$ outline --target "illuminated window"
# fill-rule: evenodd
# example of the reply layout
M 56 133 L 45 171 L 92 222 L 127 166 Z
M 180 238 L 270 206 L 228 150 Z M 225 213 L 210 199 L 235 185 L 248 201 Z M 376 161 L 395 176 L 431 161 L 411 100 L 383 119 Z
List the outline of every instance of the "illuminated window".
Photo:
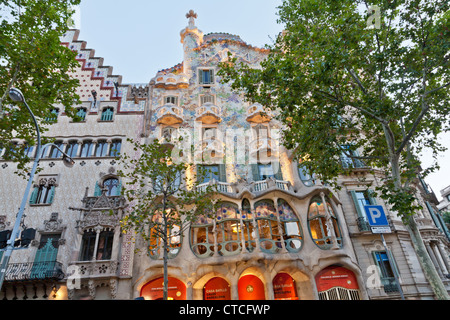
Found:
M 224 255 L 230 255 L 241 252 L 241 228 L 239 215 L 239 211 L 237 205 L 230 203 L 222 203 L 218 209 L 216 213 L 216 224 L 218 232 L 217 235 L 217 241 L 219 254 Z
M 277 214 L 272 200 L 262 200 L 255 203 L 255 213 L 254 213 L 257 225 L 261 251 L 268 253 L 275 253 L 279 252 L 282 247 L 281 243 L 282 239 L 279 228 L 278 227 Z
M 282 234 L 285 245 L 286 250 L 290 252 L 299 252 L 302 246 L 303 242 L 303 236 L 301 227 L 297 216 L 293 210 L 285 200 L 279 198 L 278 203 L 278 213 L 282 230 Z
M 315 197 L 312 201 L 309 207 L 308 216 L 308 223 L 311 236 L 313 240 L 319 248 L 324 249 L 330 249 L 334 246 L 333 239 L 333 232 L 331 228 L 333 228 L 336 237 L 337 245 L 341 247 L 342 245 L 342 239 L 337 219 L 332 207 L 328 201 L 324 204 L 320 197 Z
M 149 247 L 148 248 L 150 257 L 153 259 L 160 259 L 163 255 L 164 243 L 163 239 L 164 227 L 164 221 L 162 213 L 160 209 L 158 209 L 159 211 L 153 215 L 152 221 L 150 229 Z M 178 214 L 175 210 L 171 209 L 167 209 L 166 212 L 167 219 L 167 223 L 170 224 L 166 237 L 167 237 L 168 249 L 168 255 L 169 259 L 175 257 L 179 252 L 181 248 L 182 240 L 182 233 L 180 226 L 176 222 L 179 218 Z

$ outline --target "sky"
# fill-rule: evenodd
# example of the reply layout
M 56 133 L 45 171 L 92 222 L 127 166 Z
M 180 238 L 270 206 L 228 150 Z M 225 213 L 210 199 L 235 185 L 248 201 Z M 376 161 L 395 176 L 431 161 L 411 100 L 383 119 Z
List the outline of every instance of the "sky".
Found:
M 83 0 L 75 18 L 77 27 L 81 30 L 79 40 L 87 41 L 87 47 L 95 50 L 95 56 L 104 58 L 104 65 L 113 67 L 113 74 L 122 75 L 122 83 L 147 83 L 161 70 L 175 66 L 183 60 L 182 45 L 180 41 L 180 31 L 188 25 L 188 20 L 185 16 L 192 9 L 197 13 L 196 26 L 205 34 L 213 32 L 223 32 L 238 35 L 248 44 L 259 47 L 272 43 L 273 39 L 283 30 L 283 26 L 277 23 L 277 6 L 281 5 L 282 0 L 176 0 L 166 1 L 144 0 Z M 439 156 L 440 170 L 427 177 L 426 181 L 434 191 L 438 199 L 442 199 L 439 192 L 450 184 L 450 149 Z M 421 157 L 424 168 L 433 162 L 429 152 L 425 152 Z M 440 136 L 441 141 L 450 148 L 450 133 Z

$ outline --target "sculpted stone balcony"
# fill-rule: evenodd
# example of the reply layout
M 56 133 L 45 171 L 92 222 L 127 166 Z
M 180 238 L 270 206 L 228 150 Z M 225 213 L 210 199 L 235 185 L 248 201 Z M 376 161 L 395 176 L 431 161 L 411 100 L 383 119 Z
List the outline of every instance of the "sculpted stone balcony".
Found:
M 70 269 L 78 276 L 82 279 L 101 278 L 108 278 L 112 276 L 116 276 L 118 268 L 118 262 L 114 260 L 100 260 L 98 261 L 75 261 L 70 263 Z
M 172 125 L 179 124 L 183 122 L 183 109 L 173 104 L 167 104 L 157 109 L 157 123 L 159 124 L 168 125 Z
M 220 110 L 219 107 L 210 102 L 207 102 L 201 106 L 196 109 L 196 120 L 201 122 L 205 124 L 213 124 L 221 122 Z
M 257 104 L 252 105 L 247 111 L 247 120 L 248 122 L 259 123 L 269 122 L 271 120 L 272 116 L 270 112 L 265 110 L 263 106 L 262 105 L 257 103 Z

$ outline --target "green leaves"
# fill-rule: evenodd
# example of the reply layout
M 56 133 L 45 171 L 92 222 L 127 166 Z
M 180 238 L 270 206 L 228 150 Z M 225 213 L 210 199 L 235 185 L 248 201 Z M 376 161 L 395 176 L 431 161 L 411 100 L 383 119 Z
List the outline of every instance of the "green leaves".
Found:
M 65 1 L 51 0 L 13 0 L 9 1 L 1 0 L 0 4 L 4 9 L 4 16 L 0 17 L 0 143 L 4 145 L 13 139 L 24 140 L 31 145 L 35 145 L 36 135 L 31 117 L 22 104 L 11 101 L 8 97 L 10 87 L 17 87 L 22 91 L 28 104 L 39 121 L 41 131 L 46 132 L 45 120 L 52 105 L 59 103 L 63 105 L 67 115 L 74 116 L 75 112 L 73 105 L 79 102 L 79 97 L 74 93 L 79 84 L 77 80 L 71 78 L 69 73 L 79 66 L 75 58 L 76 53 L 61 45 L 60 38 L 67 30 L 66 22 L 70 16 L 69 10 L 71 6 L 79 4 L 81 0 L 69 0 Z M 23 156 L 16 159 L 23 166 L 26 161 Z
M 152 236 L 162 240 L 167 245 L 171 238 L 182 236 L 183 232 L 188 225 L 200 215 L 204 215 L 213 210 L 215 204 L 214 197 L 215 192 L 211 186 L 198 188 L 203 176 L 207 173 L 199 169 L 194 177 L 192 163 L 177 163 L 172 156 L 172 149 L 166 145 L 162 145 L 156 140 L 150 143 L 145 144 L 129 139 L 128 142 L 133 144 L 134 153 L 132 157 L 126 154 L 121 155 L 120 163 L 123 168 L 118 174 L 123 178 L 124 194 L 130 204 L 129 211 L 122 221 L 123 226 L 125 230 L 132 230 L 139 234 L 145 239 L 149 240 Z M 178 232 L 172 232 L 175 225 Z
M 286 0 L 279 8 L 279 22 L 284 24 L 285 30 L 278 38 L 267 59 L 261 63 L 261 69 L 254 70 L 244 65 L 237 65 L 235 60 L 221 65 L 224 81 L 231 83 L 233 88 L 244 92 L 249 101 L 258 102 L 271 109 L 279 111 L 279 118 L 286 126 L 284 137 L 286 147 L 294 150 L 299 158 L 308 156 L 307 166 L 324 180 L 335 181 L 336 176 L 350 171 L 340 165 L 339 159 L 342 155 L 341 145 L 350 145 L 359 151 L 359 158 L 370 167 L 382 169 L 386 172 L 386 186 L 393 181 L 396 189 L 386 187 L 385 196 L 398 189 L 399 194 L 393 201 L 398 203 L 400 214 L 410 215 L 412 206 L 407 195 L 418 166 L 417 155 L 425 146 L 437 152 L 443 150 L 436 140 L 438 134 L 450 128 L 449 103 L 450 70 L 449 65 L 449 3 L 445 1 L 425 0 L 381 1 L 342 1 Z M 375 13 L 368 9 L 375 4 L 380 10 L 380 28 L 367 28 L 367 21 Z

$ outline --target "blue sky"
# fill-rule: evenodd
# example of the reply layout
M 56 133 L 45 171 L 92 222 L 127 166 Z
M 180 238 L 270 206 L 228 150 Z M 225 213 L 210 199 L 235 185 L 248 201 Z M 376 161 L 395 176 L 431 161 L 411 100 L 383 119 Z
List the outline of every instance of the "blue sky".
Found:
M 282 0 L 230 0 L 226 1 L 210 0 L 176 0 L 166 1 L 144 0 L 129 0 L 125 1 L 111 0 L 82 0 L 79 23 L 81 27 L 80 40 L 87 41 L 87 47 L 95 50 L 96 57 L 104 57 L 104 65 L 112 66 L 114 74 L 123 75 L 123 83 L 148 83 L 156 74 L 158 70 L 168 68 L 182 62 L 182 45 L 180 41 L 180 31 L 187 26 L 188 21 L 185 15 L 192 8 L 198 15 L 196 26 L 206 34 L 212 32 L 224 32 L 238 35 L 250 45 L 261 47 L 271 42 L 283 28 L 281 24 L 277 24 L 277 6 L 281 5 Z M 431 186 L 440 200 L 440 190 L 450 185 L 450 150 L 439 156 L 440 171 L 429 176 L 426 180 Z M 421 158 L 425 167 L 431 163 L 432 159 L 429 153 L 425 152 Z M 450 148 L 450 134 L 441 136 L 441 141 Z
M 104 64 L 112 66 L 114 74 L 123 75 L 123 83 L 148 83 L 156 74 L 158 70 L 168 68 L 182 62 L 182 45 L 180 41 L 180 31 L 188 25 L 187 13 L 192 8 L 198 15 L 196 26 L 206 34 L 212 32 L 223 32 L 240 35 L 242 39 L 251 45 L 261 47 L 268 43 L 282 30 L 282 26 L 276 23 L 276 7 L 281 4 L 282 0 L 230 0 L 226 1 L 208 0 L 174 0 L 170 1 L 136 0 L 121 1 L 113 0 L 82 0 L 81 9 L 81 28 L 80 39 L 86 41 L 89 48 L 95 49 L 96 55 L 104 58 Z

